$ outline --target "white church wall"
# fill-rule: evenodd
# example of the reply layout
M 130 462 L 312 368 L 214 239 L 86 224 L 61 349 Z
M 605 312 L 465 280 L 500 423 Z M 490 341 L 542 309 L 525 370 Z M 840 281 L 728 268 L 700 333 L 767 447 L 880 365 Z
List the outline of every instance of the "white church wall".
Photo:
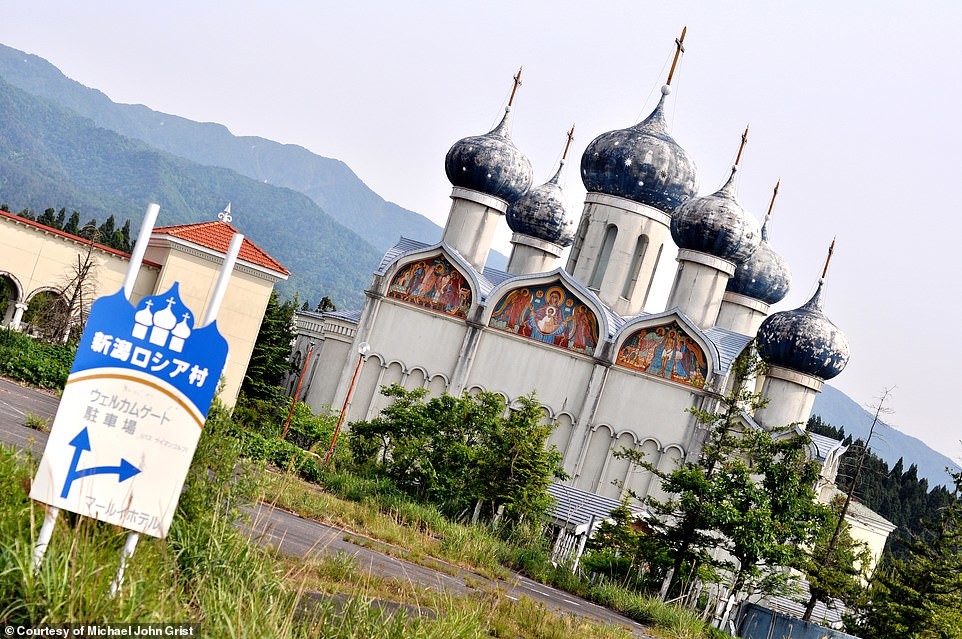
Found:
M 618 367 L 612 367 L 595 415 L 595 422 L 617 424 L 619 429 L 632 433 L 639 442 L 647 438 L 654 438 L 666 444 L 674 443 L 681 444 L 688 439 L 691 417 L 686 411 L 696 402 L 697 395 L 690 387 L 669 382 L 663 382 L 653 377 L 633 374 Z
M 366 338 L 373 352 L 380 354 L 384 360 L 401 362 L 408 368 L 420 367 L 430 375 L 442 373 L 449 377 L 455 366 L 467 328 L 463 321 L 449 319 L 435 313 L 423 311 L 413 306 L 382 299 L 377 319 Z
M 535 391 L 539 402 L 553 412 L 568 411 L 574 415 L 579 415 L 583 408 L 585 393 L 594 363 L 590 357 L 578 355 L 566 350 L 546 345 L 542 346 L 532 340 L 515 336 L 495 330 L 486 330 L 480 337 L 477 351 L 468 379 L 467 387 L 478 386 L 490 391 L 501 392 L 513 400 L 519 396 Z

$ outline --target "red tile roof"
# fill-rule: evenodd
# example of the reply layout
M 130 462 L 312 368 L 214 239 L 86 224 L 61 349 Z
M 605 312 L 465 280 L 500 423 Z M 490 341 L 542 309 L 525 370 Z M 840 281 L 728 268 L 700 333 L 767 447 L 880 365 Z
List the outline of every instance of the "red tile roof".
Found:
M 221 221 L 211 221 L 199 223 L 159 227 L 153 230 L 153 235 L 167 235 L 191 242 L 222 253 L 226 253 L 232 237 L 237 231 L 233 226 Z M 262 249 L 245 237 L 240 250 L 239 259 L 249 262 L 284 275 L 290 275 L 289 271 Z
M 25 225 L 84 245 L 91 244 L 99 250 L 129 260 L 131 256 L 130 254 L 96 242 L 92 242 L 85 238 L 65 232 L 8 212 L 0 210 L 0 218 L 5 218 Z M 142 263 L 160 269 L 161 265 L 144 259 Z

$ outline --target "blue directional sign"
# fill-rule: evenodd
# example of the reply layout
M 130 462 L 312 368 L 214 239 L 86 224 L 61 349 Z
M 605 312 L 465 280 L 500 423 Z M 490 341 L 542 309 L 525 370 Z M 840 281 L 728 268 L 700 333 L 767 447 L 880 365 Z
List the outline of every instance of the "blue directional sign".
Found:
M 227 343 L 214 324 L 201 328 L 196 327 L 193 312 L 182 302 L 176 282 L 166 293 L 145 298 L 134 307 L 121 292 L 98 299 L 92 307 L 31 492 L 38 501 L 158 537 L 166 536 L 208 409 L 213 400 L 228 353 Z

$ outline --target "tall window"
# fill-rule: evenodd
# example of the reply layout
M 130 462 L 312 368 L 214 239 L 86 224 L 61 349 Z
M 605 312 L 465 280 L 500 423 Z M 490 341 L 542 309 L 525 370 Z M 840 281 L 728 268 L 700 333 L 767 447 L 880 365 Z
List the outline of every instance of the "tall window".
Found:
M 630 299 L 636 286 L 641 266 L 649 243 L 647 235 L 640 235 L 637 240 L 621 294 L 621 298 Z
M 589 287 L 596 290 L 600 288 L 611 254 L 617 234 L 617 227 L 613 225 L 609 225 L 606 229 L 605 234 L 600 253 L 593 272 L 589 282 Z
M 664 249 L 664 244 L 659 246 L 658 251 L 651 270 L 651 274 L 649 280 L 642 303 L 643 307 L 647 302 L 648 297 L 650 294 L 654 277 Z

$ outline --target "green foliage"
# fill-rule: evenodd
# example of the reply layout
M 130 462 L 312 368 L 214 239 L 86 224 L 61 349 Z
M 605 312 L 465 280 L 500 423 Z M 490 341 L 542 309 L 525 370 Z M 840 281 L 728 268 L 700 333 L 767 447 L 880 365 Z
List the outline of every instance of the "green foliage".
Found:
M 242 385 L 242 391 L 251 398 L 256 399 L 275 398 L 283 394 L 282 381 L 290 366 L 289 359 L 294 338 L 293 317 L 298 304 L 296 299 L 281 304 L 276 290 L 272 292 L 268 301 Z
M 543 423 L 543 413 L 533 396 L 524 397 L 508 415 L 504 399 L 500 395 L 485 392 L 460 398 L 444 395 L 426 401 L 427 389 L 407 390 L 397 385 L 382 388 L 382 393 L 394 401 L 375 420 L 351 424 L 349 446 L 354 459 L 360 467 L 387 477 L 405 492 L 438 505 L 449 514 L 465 513 L 477 504 L 487 503 L 487 518 L 494 518 L 502 509 L 507 518 L 514 521 L 546 512 L 551 503 L 547 488 L 553 478 L 563 476 L 560 453 L 553 447 L 549 450 L 544 447 L 554 425 Z
M 891 469 L 885 461 L 870 452 L 866 455 L 857 488 L 852 486 L 856 464 L 865 444 L 861 439 L 854 440 L 846 435 L 844 427 L 838 428 L 826 423 L 815 414 L 809 420 L 807 428 L 810 432 L 822 434 L 846 442 L 849 447 L 841 460 L 837 481 L 839 489 L 845 492 L 853 490 L 858 501 L 898 526 L 890 537 L 885 549 L 885 554 L 892 554 L 896 558 L 903 559 L 908 555 L 904 543 L 924 533 L 922 522 L 926 520 L 934 520 L 942 509 L 951 505 L 954 499 L 950 490 L 940 485 L 929 489 L 928 479 L 919 479 L 917 466 L 913 463 L 906 469 L 901 457 Z
M 962 636 L 962 502 L 958 499 L 962 491 L 962 471 L 954 474 L 953 502 L 938 512 L 935 518 L 923 522 L 923 532 L 906 543 L 907 555 L 905 559 L 891 559 L 876 573 L 861 617 L 853 624 L 860 637 L 867 639 L 879 639 L 891 637 L 904 637 L 908 639 L 956 639 Z
M 618 452 L 655 474 L 661 481 L 661 490 L 668 496 L 663 499 L 648 497 L 644 501 L 653 515 L 651 536 L 632 538 L 649 562 L 658 564 L 666 556 L 672 567 L 668 595 L 683 594 L 696 579 L 719 580 L 721 569 L 731 574 L 731 591 L 740 597 L 747 591 L 780 592 L 783 588 L 782 567 L 800 563 L 802 550 L 825 520 L 825 509 L 817 504 L 813 487 L 818 477 L 818 462 L 806 460 L 807 436 L 797 436 L 790 430 L 768 432 L 749 428 L 742 419 L 743 413 L 753 414 L 764 403 L 760 396 L 749 390 L 747 381 L 755 377 L 764 367 L 751 347 L 733 362 L 731 389 L 722 396 L 714 409 L 691 408 L 704 438 L 700 458 L 684 462 L 666 473 L 651 464 L 637 451 Z M 717 553 L 718 548 L 725 550 L 731 559 Z
M 44 388 L 62 389 L 66 382 L 76 351 L 75 345 L 50 344 L 29 337 L 21 333 L 5 328 L 0 328 L 0 374 L 7 376 L 19 381 Z

